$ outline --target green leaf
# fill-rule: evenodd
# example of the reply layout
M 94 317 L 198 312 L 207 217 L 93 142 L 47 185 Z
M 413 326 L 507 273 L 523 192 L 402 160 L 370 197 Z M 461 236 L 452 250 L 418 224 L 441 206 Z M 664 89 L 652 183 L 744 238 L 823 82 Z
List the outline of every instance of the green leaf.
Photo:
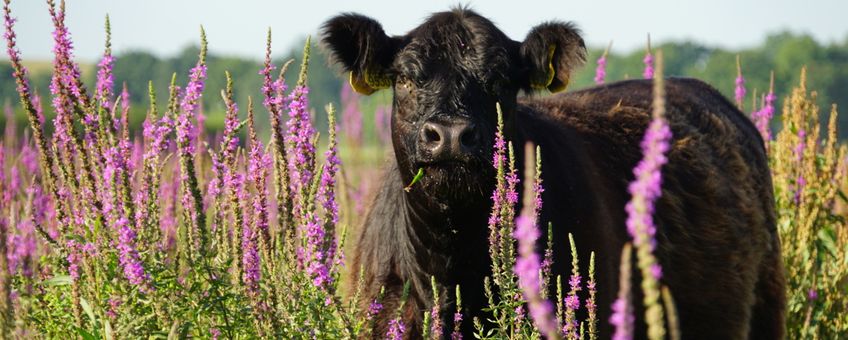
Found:
M 96 323 L 96 319 L 95 315 L 91 306 L 86 299 L 81 297 L 80 300 L 80 304 L 86 314 L 90 319 L 92 323 Z
M 821 241 L 821 245 L 833 256 L 838 256 L 838 248 L 836 242 L 836 236 L 834 230 L 831 228 L 822 228 L 817 234 L 818 239 Z
M 42 281 L 41 285 L 48 286 L 59 286 L 70 285 L 72 282 L 72 278 L 68 275 L 58 275 L 49 279 Z
M 101 339 L 97 336 L 85 330 L 78 327 L 74 326 L 75 330 L 80 337 L 84 340 L 98 340 Z
M 114 332 L 108 319 L 104 319 L 104 333 L 106 340 L 110 340 L 114 339 L 113 334 Z

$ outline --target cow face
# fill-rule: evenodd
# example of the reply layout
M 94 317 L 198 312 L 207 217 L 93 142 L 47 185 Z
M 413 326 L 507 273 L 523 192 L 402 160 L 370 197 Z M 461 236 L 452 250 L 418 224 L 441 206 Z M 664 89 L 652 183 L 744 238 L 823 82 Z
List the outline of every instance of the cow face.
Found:
M 323 40 L 334 58 L 350 75 L 350 84 L 357 92 L 368 94 L 382 88 L 392 88 L 394 92 L 392 124 L 393 145 L 402 179 L 408 184 L 419 169 L 424 169 L 424 177 L 414 190 L 444 203 L 459 203 L 480 195 L 487 196 L 491 190 L 485 185 L 492 176 L 491 157 L 496 125 L 496 103 L 500 103 L 506 119 L 510 121 L 518 92 L 545 89 L 555 92 L 565 89 L 572 70 L 585 60 L 585 48 L 577 30 L 567 23 L 545 23 L 534 28 L 522 43 L 511 40 L 490 21 L 465 8 L 434 14 L 421 25 L 404 36 L 388 37 L 376 20 L 355 14 L 344 14 L 331 19 L 324 25 Z

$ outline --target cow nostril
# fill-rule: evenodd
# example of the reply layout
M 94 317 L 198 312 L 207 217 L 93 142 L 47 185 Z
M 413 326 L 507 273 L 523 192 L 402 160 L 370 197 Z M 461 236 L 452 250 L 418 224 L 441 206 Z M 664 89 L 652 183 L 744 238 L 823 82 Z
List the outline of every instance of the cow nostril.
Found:
M 441 141 L 441 134 L 437 131 L 435 127 L 431 125 L 426 125 L 424 129 L 424 141 L 427 143 L 435 143 Z
M 470 149 L 476 147 L 478 143 L 478 136 L 475 129 L 468 127 L 461 131 L 460 140 L 461 145 L 466 149 Z

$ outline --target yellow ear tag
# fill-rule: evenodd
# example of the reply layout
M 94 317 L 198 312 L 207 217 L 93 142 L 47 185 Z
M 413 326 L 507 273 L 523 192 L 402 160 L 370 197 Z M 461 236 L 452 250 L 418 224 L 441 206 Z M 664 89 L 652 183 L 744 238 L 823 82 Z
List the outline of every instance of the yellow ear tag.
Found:
M 391 87 L 392 83 L 391 79 L 387 77 L 384 73 L 376 71 L 372 69 L 368 69 L 365 74 L 365 81 L 371 88 L 376 89 L 383 89 Z
M 570 78 L 569 74 L 565 74 L 563 79 L 549 85 L 548 88 L 550 92 L 555 93 L 563 91 L 567 88 L 568 84 L 569 84 Z
M 548 70 L 546 75 L 545 86 L 550 86 L 554 78 L 556 71 L 553 64 L 553 57 L 555 52 L 556 46 L 551 44 L 548 49 Z
M 349 82 L 354 91 L 365 95 L 369 95 L 380 89 L 389 88 L 392 84 L 392 80 L 381 73 L 370 69 L 365 72 L 364 76 L 356 75 L 354 71 L 351 71 L 349 78 Z
M 362 78 L 354 75 L 354 71 L 351 71 L 349 77 L 349 82 L 353 90 L 358 93 L 365 95 L 369 95 L 375 92 L 376 90 L 367 84 L 367 82 Z
M 553 63 L 553 57 L 556 49 L 556 45 L 552 44 L 548 46 L 548 59 L 547 71 L 543 76 L 542 74 L 543 79 L 536 79 L 542 81 L 535 81 L 530 85 L 534 89 L 540 90 L 546 88 L 550 89 L 553 92 L 558 92 L 551 89 L 551 85 L 553 82 L 556 72 Z M 559 86 L 555 86 L 554 88 L 559 88 Z

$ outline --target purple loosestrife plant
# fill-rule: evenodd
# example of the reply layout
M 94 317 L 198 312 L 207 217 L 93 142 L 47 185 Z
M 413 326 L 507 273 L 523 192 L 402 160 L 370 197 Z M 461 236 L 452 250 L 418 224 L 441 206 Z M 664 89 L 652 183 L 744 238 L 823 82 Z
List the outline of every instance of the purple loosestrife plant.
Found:
M 453 330 L 451 334 L 451 340 L 462 340 L 461 328 L 461 324 L 463 319 L 462 308 L 462 303 L 460 290 L 460 286 L 457 284 L 455 293 L 456 299 L 456 310 L 453 316 L 453 320 L 454 326 Z
M 256 238 L 254 246 L 261 245 L 262 252 L 266 259 L 266 262 L 270 264 L 272 254 L 271 241 L 269 226 L 269 218 L 267 192 L 267 174 L 266 169 L 269 169 L 271 165 L 271 160 L 265 152 L 262 144 L 258 139 L 255 128 L 252 98 L 248 100 L 248 122 L 250 146 L 248 166 L 248 177 L 253 184 L 256 194 L 253 201 L 253 212 L 254 226 L 252 237 Z M 249 235 L 246 230 L 243 235 Z
M 565 318 L 563 326 L 563 333 L 566 339 L 579 339 L 580 335 L 579 330 L 579 323 L 577 319 L 577 312 L 580 307 L 580 303 L 578 291 L 582 290 L 581 285 L 582 279 L 579 273 L 579 262 L 573 236 L 569 233 L 569 242 L 571 250 L 572 260 L 572 274 L 569 280 L 569 285 L 570 289 L 568 294 L 564 301 L 565 309 Z
M 525 186 L 524 203 L 521 215 L 516 218 L 514 235 L 518 243 L 518 258 L 515 263 L 514 271 L 518 279 L 518 285 L 522 292 L 525 300 L 528 304 L 529 313 L 539 331 L 550 339 L 560 339 L 558 321 L 553 312 L 553 307 L 550 302 L 542 298 L 540 274 L 541 270 L 540 259 L 534 248 L 540 232 L 536 224 L 536 218 L 534 214 L 532 185 Z M 534 147 L 528 143 L 525 148 L 526 161 L 525 170 L 526 183 L 532 183 L 534 168 Z
M 399 317 L 389 321 L 389 327 L 385 336 L 385 340 L 402 340 L 406 331 L 406 328 L 403 321 Z
M 270 27 L 267 34 L 264 66 L 259 73 L 263 78 L 262 92 L 264 97 L 263 102 L 269 113 L 271 121 L 271 131 L 272 135 L 271 142 L 274 165 L 274 184 L 276 191 L 276 199 L 278 207 L 277 220 L 284 236 L 291 237 L 293 233 L 292 226 L 292 201 L 290 185 L 291 180 L 288 170 L 288 158 L 286 150 L 287 146 L 286 140 L 283 135 L 282 116 L 283 108 L 287 106 L 285 93 L 286 87 L 283 76 L 291 61 L 283 66 L 278 79 L 274 80 L 271 73 L 275 68 L 271 61 L 271 32 Z M 287 242 L 292 241 L 287 238 Z
M 646 79 L 653 79 L 655 75 L 654 60 L 651 49 L 650 34 L 648 37 L 647 44 L 646 53 L 643 60 L 644 65 L 645 65 L 643 73 L 643 77 Z
M 261 278 L 261 265 L 258 244 L 259 238 L 249 218 L 246 218 L 243 228 L 242 244 L 243 252 L 243 256 L 242 260 L 244 269 L 243 281 L 249 295 L 254 298 L 257 298 L 259 293 L 259 282 Z M 244 190 L 240 190 L 239 196 L 244 197 L 246 202 L 246 197 Z
M 587 322 L 588 324 L 588 335 L 590 340 L 596 340 L 598 336 L 597 325 L 598 325 L 596 300 L 597 290 L 597 284 L 595 280 L 595 254 L 594 251 L 590 253 L 589 272 L 589 277 L 586 285 L 589 295 L 585 303 L 588 316 Z
M 201 255 L 205 252 L 207 237 L 205 229 L 205 214 L 203 210 L 202 197 L 200 192 L 194 163 L 195 159 L 196 130 L 192 121 L 196 116 L 205 82 L 206 74 L 206 39 L 205 32 L 201 26 L 201 48 L 198 62 L 190 72 L 189 80 L 180 104 L 180 113 L 176 120 L 176 131 L 182 186 L 182 206 L 190 220 L 188 237 L 190 244 L 194 247 L 194 232 L 199 233 L 199 244 Z
M 341 163 L 337 155 L 335 110 L 331 103 L 327 108 L 329 124 L 329 142 L 328 149 L 325 154 L 325 160 L 316 198 L 316 202 L 320 204 L 324 210 L 324 217 L 322 223 L 316 224 L 310 224 L 307 230 L 307 248 L 311 254 L 308 267 L 313 277 L 313 283 L 318 287 L 325 289 L 332 285 L 333 281 L 334 271 L 338 269 L 333 263 L 336 258 L 336 251 L 337 243 L 335 235 L 335 228 L 339 218 L 339 208 L 335 195 L 336 175 Z
M 429 312 L 429 319 L 431 322 L 429 332 L 430 338 L 435 339 L 443 339 L 443 323 L 441 317 L 441 305 L 440 296 L 438 290 L 438 286 L 434 276 L 431 276 L 431 282 L 433 297 L 433 305 Z
M 752 115 L 753 120 L 763 139 L 766 143 L 767 151 L 769 148 L 769 142 L 772 138 L 771 131 L 769 126 L 770 122 L 774 115 L 775 111 L 774 102 L 776 98 L 774 91 L 774 74 L 772 71 L 770 78 L 770 86 L 769 91 L 765 98 L 764 104 L 761 110 L 757 111 Z
M 641 143 L 643 157 L 633 170 L 635 178 L 628 187 L 631 197 L 625 208 L 628 216 L 626 221 L 627 229 L 633 239 L 638 261 L 638 265 L 642 273 L 642 286 L 648 326 L 648 336 L 652 339 L 662 339 L 665 334 L 663 311 L 660 299 L 659 280 L 662 274 L 661 267 L 654 255 L 656 244 L 656 226 L 653 219 L 654 203 L 661 195 L 662 176 L 661 171 L 662 167 L 667 161 L 666 154 L 670 148 L 671 130 L 664 116 L 665 100 L 662 73 L 662 56 L 660 52 L 657 59 L 657 73 L 654 82 L 654 95 L 652 119 Z
M 304 85 L 298 85 L 291 93 L 289 99 L 289 109 L 288 132 L 286 136 L 286 143 L 290 148 L 288 171 L 291 177 L 290 189 L 294 196 L 294 214 L 302 218 L 306 203 L 306 194 L 312 181 L 315 147 L 312 143 L 315 133 L 307 107 L 307 98 L 308 88 Z
M 506 189 L 505 171 L 506 153 L 506 143 L 503 134 L 503 119 L 499 104 L 497 105 L 498 116 L 498 125 L 495 137 L 493 157 L 493 166 L 496 170 L 496 177 L 497 183 L 492 195 L 493 206 L 491 212 L 488 222 L 489 233 L 489 243 L 490 257 L 492 260 L 493 277 L 496 283 L 499 281 L 499 256 L 500 234 L 499 227 L 501 223 L 501 213 L 502 207 L 505 203 Z
M 113 69 L 115 58 L 111 55 L 110 26 L 109 16 L 107 15 L 105 24 L 107 33 L 106 46 L 103 57 L 98 64 L 98 69 L 95 92 L 95 96 L 101 108 L 109 110 L 111 108 L 112 92 L 114 82 L 113 77 Z
M 734 91 L 736 104 L 739 109 L 742 110 L 744 106 L 744 101 L 746 93 L 745 80 L 742 74 L 740 56 L 738 55 L 736 56 L 737 76 L 735 82 L 735 89 Z
M 146 273 L 137 250 L 135 246 L 136 242 L 136 232 L 130 226 L 129 222 L 126 218 L 122 217 L 115 223 L 119 233 L 118 246 L 120 257 L 120 263 L 123 268 L 124 275 L 130 283 L 138 287 L 141 292 L 150 292 L 153 288 L 150 282 L 150 277 Z
M 20 101 L 28 117 L 39 157 L 38 157 L 44 188 L 54 197 L 54 202 L 58 202 L 58 188 L 55 182 L 53 172 L 53 163 L 52 153 L 43 134 L 42 125 L 44 121 L 44 117 L 40 110 L 41 106 L 37 96 L 32 95 L 27 70 L 21 63 L 20 54 L 16 45 L 16 35 L 14 31 L 14 24 L 16 20 L 11 15 L 10 0 L 4 0 L 4 25 L 5 29 L 4 36 L 7 46 L 7 52 L 14 70 L 13 75 L 17 85 L 16 89 L 20 97 Z M 63 209 L 57 209 L 57 220 L 64 221 Z M 50 239 L 51 243 L 56 244 L 55 240 Z
M 596 85 L 600 85 L 604 84 L 606 77 L 606 71 L 607 59 L 608 53 L 612 45 L 612 41 L 610 43 L 601 56 L 597 61 L 597 68 L 596 66 L 594 81 Z
M 294 214 L 298 217 L 304 217 L 306 194 L 312 182 L 315 157 L 315 146 L 313 142 L 316 132 L 312 125 L 311 119 L 308 109 L 308 94 L 309 90 L 306 84 L 306 71 L 309 61 L 310 38 L 308 38 L 304 47 L 303 59 L 301 63 L 301 72 L 296 86 L 290 94 L 288 99 L 289 119 L 286 123 L 288 132 L 284 139 L 289 151 L 288 169 L 291 181 L 290 186 L 291 191 L 294 196 Z
M 620 264 L 619 283 L 619 289 L 617 298 L 613 303 L 611 307 L 612 314 L 608 322 L 614 327 L 613 340 L 629 340 L 633 339 L 634 333 L 634 324 L 635 318 L 631 301 L 631 255 L 632 249 L 629 243 L 623 246 Z

